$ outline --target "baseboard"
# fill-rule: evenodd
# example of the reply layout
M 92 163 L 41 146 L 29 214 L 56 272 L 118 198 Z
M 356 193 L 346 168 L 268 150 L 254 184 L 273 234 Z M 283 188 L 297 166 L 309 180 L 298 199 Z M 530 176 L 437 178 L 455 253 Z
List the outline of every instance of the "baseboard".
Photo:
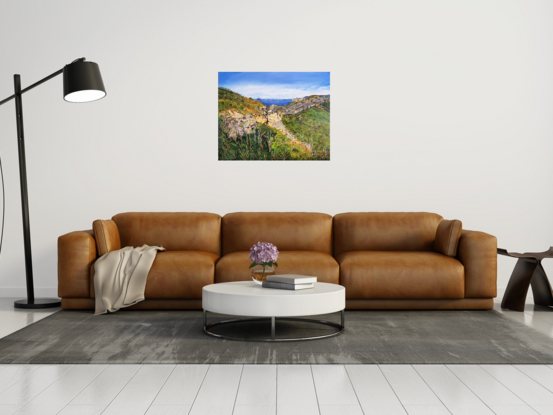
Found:
M 26 287 L 0 287 L 0 297 L 17 297 L 26 298 L 27 294 Z M 52 298 L 58 298 L 57 291 L 58 291 L 57 287 L 34 287 L 35 297 L 39 298 L 43 297 Z

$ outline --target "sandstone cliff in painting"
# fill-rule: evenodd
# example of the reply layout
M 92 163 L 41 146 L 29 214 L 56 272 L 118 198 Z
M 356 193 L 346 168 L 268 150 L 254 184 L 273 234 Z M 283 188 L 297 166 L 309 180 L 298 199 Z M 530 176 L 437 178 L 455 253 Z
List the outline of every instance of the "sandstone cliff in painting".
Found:
M 218 104 L 218 160 L 330 160 L 330 84 L 329 73 L 288 72 L 270 73 L 228 73 L 220 72 L 219 77 Z M 309 94 L 299 98 L 299 93 Z M 317 95 L 310 92 L 323 92 Z M 243 94 L 257 95 L 249 97 Z

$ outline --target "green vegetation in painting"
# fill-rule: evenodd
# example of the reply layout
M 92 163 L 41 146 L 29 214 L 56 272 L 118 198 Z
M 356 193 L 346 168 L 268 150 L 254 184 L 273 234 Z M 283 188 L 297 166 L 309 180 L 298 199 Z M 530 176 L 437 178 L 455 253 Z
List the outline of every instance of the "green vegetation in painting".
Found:
M 219 87 L 218 90 L 219 113 L 231 109 L 248 113 L 256 113 L 260 111 L 264 106 L 261 102 L 248 98 L 242 96 L 226 88 Z
M 302 145 L 291 142 L 288 138 L 284 136 L 277 130 L 265 124 L 260 124 L 250 133 L 245 133 L 241 136 L 234 137 L 230 137 L 228 132 L 221 126 L 223 120 L 219 117 L 219 140 L 218 144 L 219 152 L 219 160 L 329 160 L 329 152 L 321 151 L 310 151 Z
M 295 114 L 291 115 L 285 115 L 282 120 L 287 129 L 302 141 L 306 141 L 316 148 L 322 149 L 330 147 L 330 111 L 325 109 L 313 107 Z

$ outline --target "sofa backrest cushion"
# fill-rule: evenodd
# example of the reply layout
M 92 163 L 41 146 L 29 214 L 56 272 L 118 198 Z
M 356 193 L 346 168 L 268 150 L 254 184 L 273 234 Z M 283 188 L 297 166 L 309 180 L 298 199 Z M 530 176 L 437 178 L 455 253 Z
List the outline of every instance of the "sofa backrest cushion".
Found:
M 159 213 L 155 212 L 141 213 L 134 212 L 118 214 L 112 218 L 118 228 L 122 247 L 129 246 L 137 247 L 146 244 L 152 246 L 161 245 L 169 251 L 198 251 L 209 252 L 220 256 L 220 236 L 221 218 L 218 214 L 185 212 L 171 213 Z
M 438 226 L 443 219 L 439 214 L 421 212 L 362 212 L 358 213 L 344 213 L 334 216 L 334 256 L 345 252 L 360 251 L 433 251 L 436 233 Z
M 93 230 L 97 248 L 98 256 L 102 256 L 109 252 L 121 249 L 120 237 L 116 223 L 112 220 L 97 220 L 93 222 Z
M 434 243 L 434 250 L 437 252 L 447 256 L 456 257 L 458 245 L 462 230 L 462 222 L 458 220 L 443 220 L 438 226 Z
M 275 245 L 279 251 L 317 251 L 332 254 L 332 216 L 323 213 L 267 212 L 260 213 L 246 212 L 238 212 L 225 215 L 222 220 L 222 251 L 223 255 L 239 251 L 249 251 L 252 246 L 259 242 L 269 242 Z

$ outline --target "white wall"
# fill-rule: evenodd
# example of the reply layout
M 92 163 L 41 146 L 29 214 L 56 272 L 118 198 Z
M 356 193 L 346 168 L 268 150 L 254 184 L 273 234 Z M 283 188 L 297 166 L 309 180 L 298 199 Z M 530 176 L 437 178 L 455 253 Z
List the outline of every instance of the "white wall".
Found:
M 108 93 L 106 99 L 91 104 L 70 104 L 63 101 L 61 76 L 24 95 L 24 108 L 35 280 L 38 295 L 56 294 L 57 236 L 74 230 L 89 229 L 93 220 L 128 211 L 209 211 L 221 214 L 236 211 L 318 211 L 332 214 L 348 211 L 430 211 L 462 220 L 465 228 L 485 231 L 498 236 L 499 246 L 514 250 L 544 250 L 553 244 L 553 199 L 551 190 L 553 135 L 553 3 L 547 0 L 449 1 L 195 1 L 3 1 L 0 17 L 0 99 L 13 93 L 13 73 L 20 73 L 25 87 L 82 55 L 100 65 Z M 331 140 L 331 162 L 217 162 L 217 77 L 218 71 L 330 71 L 332 103 Z M 15 119 L 13 102 L 0 107 L 0 150 L 5 170 L 7 205 L 4 245 L 0 261 L 0 295 L 24 295 L 24 267 Z M 499 258 L 499 287 L 505 287 L 515 260 Z M 547 271 L 553 276 L 553 264 L 547 264 Z

